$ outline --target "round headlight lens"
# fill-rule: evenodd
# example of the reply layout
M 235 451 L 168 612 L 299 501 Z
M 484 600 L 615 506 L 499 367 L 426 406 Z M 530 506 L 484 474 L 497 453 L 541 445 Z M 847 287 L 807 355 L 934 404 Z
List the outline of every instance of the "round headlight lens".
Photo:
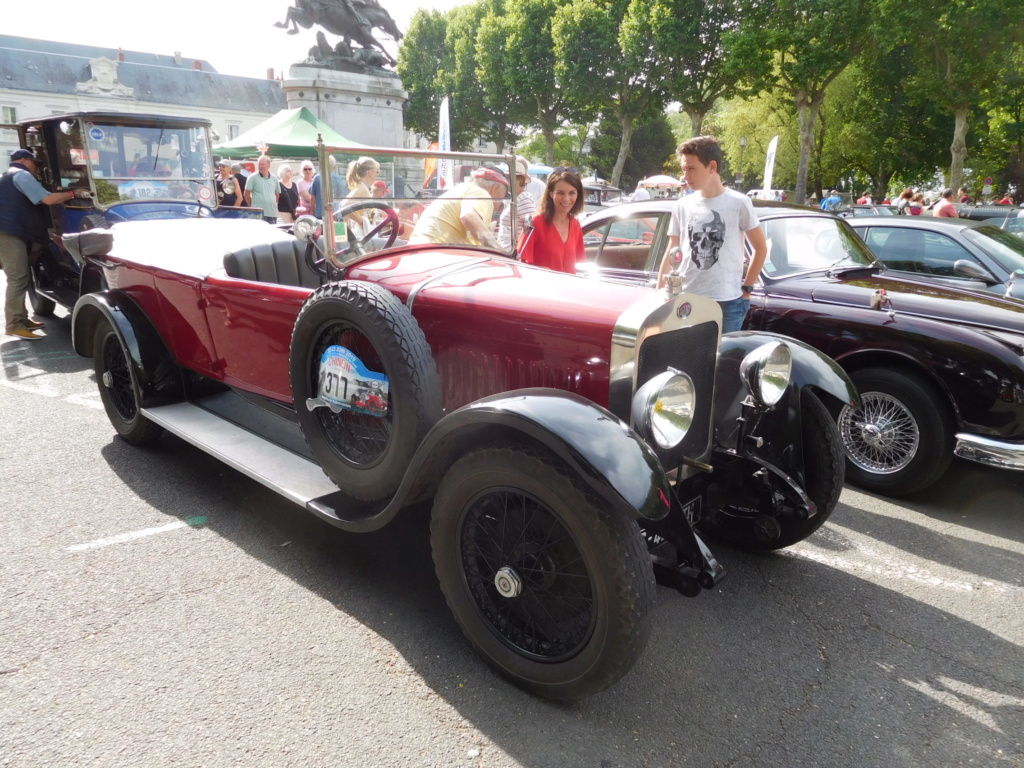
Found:
M 791 377 L 792 363 L 792 354 L 788 346 L 781 342 L 771 342 L 756 349 L 745 357 L 741 364 L 741 374 L 748 389 L 761 407 L 772 407 L 782 398 L 788 386 Z
M 659 447 L 667 450 L 675 447 L 683 440 L 693 422 L 696 400 L 695 387 L 689 376 L 680 372 L 671 376 L 660 389 L 651 398 L 648 403 L 648 421 L 653 439 Z

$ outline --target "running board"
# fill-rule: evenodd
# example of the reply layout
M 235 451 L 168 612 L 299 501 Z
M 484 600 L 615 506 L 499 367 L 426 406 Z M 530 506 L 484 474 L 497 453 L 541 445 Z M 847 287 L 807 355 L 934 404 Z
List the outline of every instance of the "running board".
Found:
M 323 472 L 320 466 L 191 403 L 184 402 L 141 409 L 141 414 L 152 422 L 304 508 L 312 500 L 338 492 L 338 488 Z

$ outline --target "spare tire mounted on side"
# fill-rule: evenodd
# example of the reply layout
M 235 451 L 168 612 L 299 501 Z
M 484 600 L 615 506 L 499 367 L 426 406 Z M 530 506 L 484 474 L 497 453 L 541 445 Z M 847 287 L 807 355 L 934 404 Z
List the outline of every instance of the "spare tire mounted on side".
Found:
M 306 442 L 327 475 L 345 492 L 360 500 L 380 501 L 394 494 L 419 443 L 442 415 L 440 385 L 437 369 L 423 332 L 407 307 L 386 289 L 367 283 L 344 281 L 323 286 L 309 297 L 295 321 L 290 350 L 290 375 L 295 408 Z M 322 362 L 331 348 L 334 359 L 356 360 L 354 371 L 343 367 L 342 374 Z M 325 378 L 330 386 L 329 371 L 334 380 L 325 397 Z

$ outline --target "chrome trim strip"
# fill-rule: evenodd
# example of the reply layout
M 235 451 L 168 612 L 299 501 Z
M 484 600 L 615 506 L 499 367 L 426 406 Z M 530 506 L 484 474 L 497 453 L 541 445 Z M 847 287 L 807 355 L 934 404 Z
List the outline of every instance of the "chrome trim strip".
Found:
M 956 438 L 956 445 L 953 454 L 959 457 L 989 466 L 1018 470 L 1024 470 L 1024 442 L 1004 441 L 966 433 L 957 433 Z
M 722 315 L 718 302 L 695 294 L 683 293 L 675 297 L 668 297 L 664 291 L 658 290 L 637 301 L 620 315 L 613 330 L 610 360 L 609 393 L 609 410 L 627 422 L 630 418 L 632 398 L 637 387 L 636 378 L 636 356 L 645 339 L 654 335 L 685 328 L 711 321 L 716 322 L 719 328 L 719 340 L 721 335 Z M 691 306 L 688 316 L 680 318 L 676 310 L 686 302 Z

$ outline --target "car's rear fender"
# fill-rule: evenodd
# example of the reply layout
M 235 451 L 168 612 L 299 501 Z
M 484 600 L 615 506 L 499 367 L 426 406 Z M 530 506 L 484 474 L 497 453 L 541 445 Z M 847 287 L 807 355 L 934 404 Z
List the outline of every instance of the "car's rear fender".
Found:
M 502 393 L 473 402 L 449 414 L 434 426 L 418 450 L 406 480 L 412 482 L 408 500 L 430 499 L 446 468 L 460 456 L 483 445 L 514 443 L 536 447 L 567 465 L 593 492 L 611 503 L 624 514 L 639 520 L 664 518 L 670 510 L 671 487 L 664 469 L 656 456 L 640 437 L 611 413 L 580 396 L 553 389 L 534 388 Z
M 85 357 L 93 357 L 93 342 L 97 326 L 104 321 L 108 322 L 118 335 L 132 365 L 142 396 L 142 407 L 149 407 L 184 400 L 185 389 L 180 370 L 161 337 L 149 319 L 132 299 L 117 290 L 83 295 L 75 305 L 72 317 L 72 341 L 75 352 Z

